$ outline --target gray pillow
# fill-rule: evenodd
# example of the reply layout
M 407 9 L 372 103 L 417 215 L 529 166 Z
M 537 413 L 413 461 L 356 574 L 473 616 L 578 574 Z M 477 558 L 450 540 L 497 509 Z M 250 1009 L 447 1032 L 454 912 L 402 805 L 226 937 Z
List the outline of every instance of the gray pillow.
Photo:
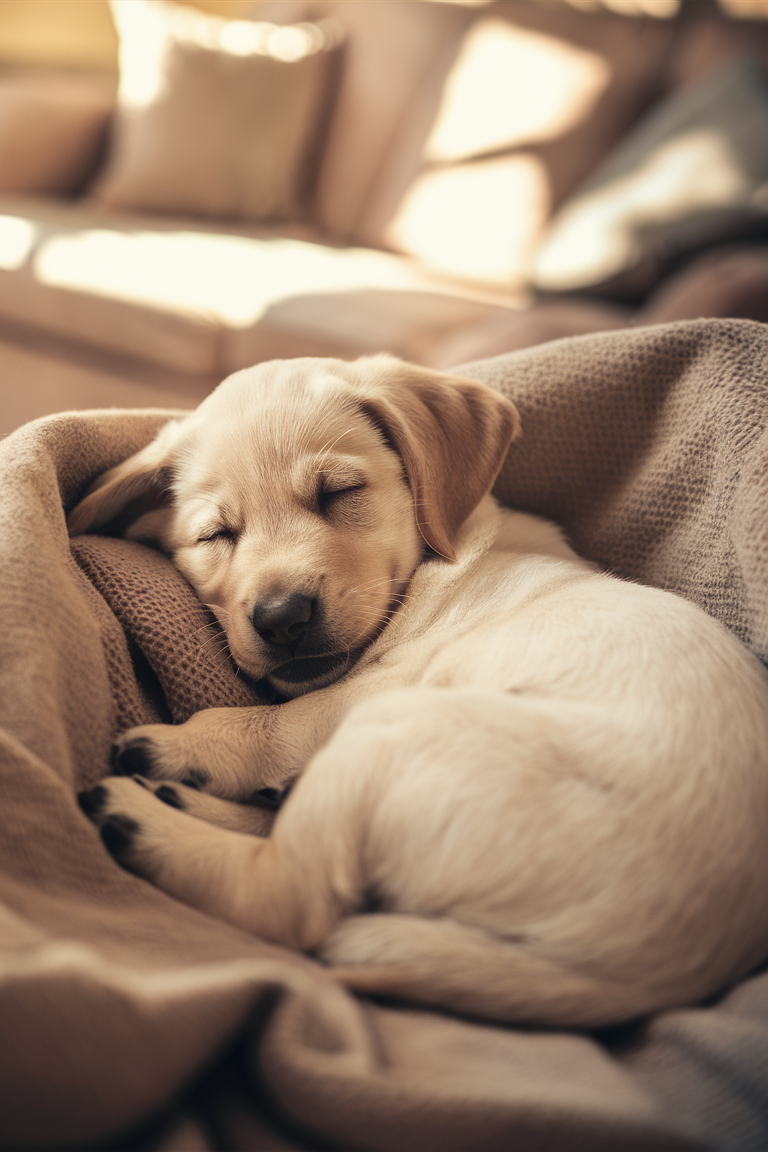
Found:
M 749 233 L 768 224 L 768 97 L 757 65 L 748 55 L 724 67 L 693 87 L 674 93 L 650 111 L 609 155 L 589 179 L 552 217 L 534 258 L 533 285 L 545 292 L 590 291 L 626 299 L 639 299 L 659 281 L 674 260 L 705 245 Z

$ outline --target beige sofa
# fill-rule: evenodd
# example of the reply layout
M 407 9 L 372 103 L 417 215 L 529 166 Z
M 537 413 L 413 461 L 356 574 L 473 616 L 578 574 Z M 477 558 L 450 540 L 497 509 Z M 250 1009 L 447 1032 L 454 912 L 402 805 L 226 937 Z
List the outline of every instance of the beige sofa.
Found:
M 721 173 L 717 154 L 697 185 L 715 188 L 674 219 L 683 237 L 651 234 L 653 275 L 633 285 L 593 270 L 561 286 L 551 272 L 571 228 L 590 252 L 603 242 L 589 231 L 589 180 L 605 161 L 615 164 L 618 146 L 650 131 L 662 153 L 689 92 L 694 94 L 693 127 L 699 130 L 707 109 L 733 104 L 732 122 L 754 124 L 754 138 L 763 136 L 759 70 L 768 67 L 768 22 L 729 19 L 709 3 L 683 4 L 675 19 L 622 15 L 602 7 L 538 0 L 471 5 L 392 0 L 343 3 L 284 0 L 254 5 L 253 17 L 276 23 L 336 21 L 322 96 L 325 117 L 312 123 L 299 197 L 268 220 L 190 210 L 166 194 L 159 212 L 144 188 L 105 182 L 103 135 L 112 131 L 106 163 L 114 168 L 122 129 L 101 84 L 78 78 L 78 97 L 35 89 L 38 134 L 29 136 L 28 150 L 43 152 L 56 140 L 59 170 L 27 175 L 0 195 L 0 338 L 43 348 L 53 360 L 99 365 L 155 386 L 181 386 L 198 395 L 230 371 L 262 359 L 309 354 L 347 357 L 383 350 L 438 367 L 559 336 L 676 316 L 675 276 L 683 276 L 684 315 L 698 314 L 696 257 L 725 241 L 746 242 L 757 284 L 740 312 L 709 295 L 705 311 L 762 318 L 762 251 L 758 245 L 766 214 L 761 190 L 768 179 L 768 160 L 742 141 L 741 169 Z M 703 100 L 695 94 L 730 66 L 739 74 Z M 609 178 L 617 187 L 643 168 L 636 158 Z M 746 250 L 729 248 L 725 258 L 734 266 Z M 642 221 L 638 231 L 644 244 L 654 221 Z M 756 60 L 738 64 L 747 48 Z M 717 130 L 732 134 L 727 117 Z

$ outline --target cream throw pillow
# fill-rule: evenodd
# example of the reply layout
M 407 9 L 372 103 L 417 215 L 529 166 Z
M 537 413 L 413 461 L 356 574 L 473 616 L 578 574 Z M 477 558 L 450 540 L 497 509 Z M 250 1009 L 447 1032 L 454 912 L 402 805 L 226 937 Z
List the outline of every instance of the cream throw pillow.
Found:
M 315 153 L 315 136 L 323 121 L 331 75 L 328 63 L 338 42 L 334 26 L 327 23 L 280 26 L 263 23 L 224 20 L 163 0 L 110 0 L 120 40 L 119 108 L 108 165 L 93 194 L 108 206 L 252 219 L 289 218 L 299 214 L 308 180 L 308 162 Z

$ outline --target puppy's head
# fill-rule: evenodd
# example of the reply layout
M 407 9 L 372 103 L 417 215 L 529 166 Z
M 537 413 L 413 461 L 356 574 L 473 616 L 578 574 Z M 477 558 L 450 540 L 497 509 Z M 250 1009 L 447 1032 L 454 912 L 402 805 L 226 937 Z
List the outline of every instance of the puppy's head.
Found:
M 449 560 L 459 527 L 490 488 L 519 424 L 514 406 L 485 386 L 378 356 L 353 362 L 310 359 L 268 362 L 230 376 L 189 417 L 168 424 L 150 445 L 99 478 L 68 518 L 71 535 L 134 519 L 124 535 L 161 545 L 223 625 L 234 659 L 254 679 L 266 678 L 288 699 L 340 678 L 379 633 L 400 603 L 413 571 L 428 549 Z

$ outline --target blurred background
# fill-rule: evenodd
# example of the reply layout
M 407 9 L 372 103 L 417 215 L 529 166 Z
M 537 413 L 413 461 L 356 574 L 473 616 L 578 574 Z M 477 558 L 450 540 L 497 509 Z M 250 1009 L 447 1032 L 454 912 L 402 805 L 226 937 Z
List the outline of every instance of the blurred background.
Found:
M 165 0 L 0 0 L 0 435 L 37 416 L 77 407 L 193 406 L 227 373 L 262 359 L 305 355 L 355 356 L 384 350 L 440 369 L 579 333 L 707 315 L 768 320 L 768 0 L 523 0 L 453 3 L 424 0 L 200 0 L 182 5 Z

